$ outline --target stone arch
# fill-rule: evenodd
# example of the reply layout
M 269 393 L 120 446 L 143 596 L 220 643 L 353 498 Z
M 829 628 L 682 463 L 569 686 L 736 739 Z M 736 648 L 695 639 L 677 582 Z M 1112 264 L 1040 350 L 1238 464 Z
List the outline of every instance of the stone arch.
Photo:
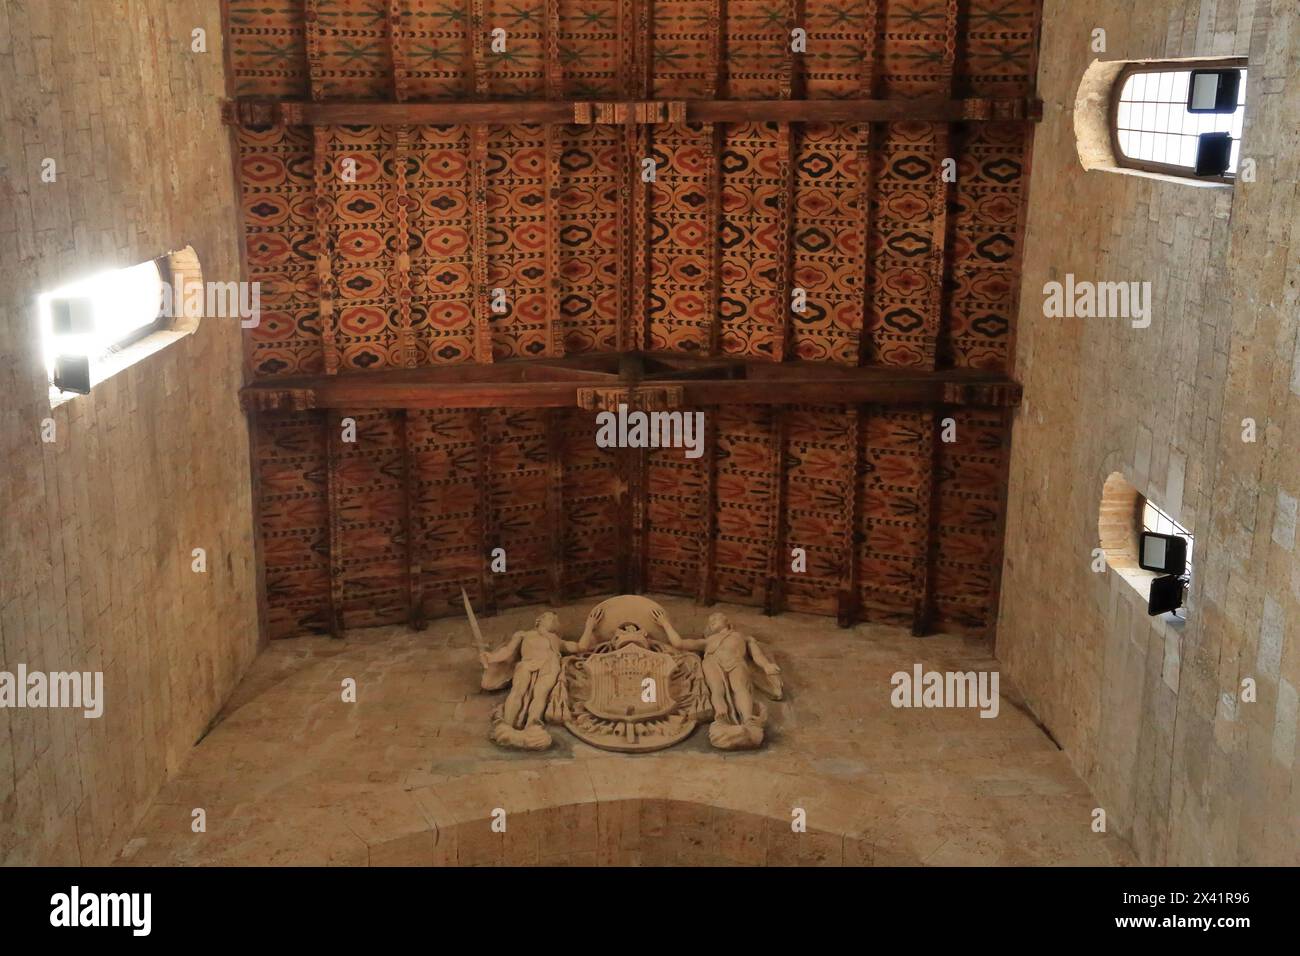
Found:
M 1099 540 L 1109 569 L 1115 572 L 1145 600 L 1150 591 L 1151 583 L 1158 575 L 1139 567 L 1139 528 L 1146 499 L 1121 471 L 1111 472 L 1104 484 L 1099 508 L 1098 525 Z
M 1116 471 L 1110 474 L 1104 483 L 1099 510 L 1098 523 L 1099 540 L 1109 566 L 1120 571 L 1141 571 L 1138 564 L 1138 539 L 1137 530 L 1144 499 L 1135 487 L 1131 485 L 1121 472 Z
M 195 286 L 203 287 L 204 282 L 202 270 L 198 255 L 192 246 L 187 246 L 180 250 L 172 252 L 163 258 L 171 274 L 171 281 L 174 289 L 183 290 Z M 203 314 L 203 308 L 193 312 L 183 308 L 177 308 L 176 315 L 166 331 L 179 335 L 188 335 L 196 331 Z

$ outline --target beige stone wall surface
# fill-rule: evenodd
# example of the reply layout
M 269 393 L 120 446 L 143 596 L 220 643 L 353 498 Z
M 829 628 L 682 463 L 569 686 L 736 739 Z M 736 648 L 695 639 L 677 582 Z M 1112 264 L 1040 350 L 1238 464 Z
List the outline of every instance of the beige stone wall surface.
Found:
M 104 673 L 106 708 L 98 721 L 69 710 L 0 708 L 0 863 L 90 864 L 113 858 L 166 776 L 201 734 L 257 651 L 257 627 L 247 430 L 235 396 L 241 377 L 240 331 L 236 319 L 206 319 L 190 334 L 52 411 L 37 339 L 35 300 L 39 293 L 103 268 L 131 265 L 192 244 L 209 280 L 240 279 L 238 233 L 227 136 L 218 112 L 224 91 L 219 5 L 209 0 L 0 0 L 0 670 L 90 670 Z M 191 572 L 191 551 L 206 548 L 208 573 Z M 192 30 L 205 28 L 208 53 L 191 52 Z M 56 160 L 57 181 L 41 182 L 43 159 Z M 42 443 L 41 424 L 52 417 L 56 441 Z
M 1300 482 L 1299 240 L 1292 237 L 1300 217 L 1300 6 L 1292 0 L 1046 0 L 1039 85 L 1046 112 L 1036 142 L 1017 366 L 1027 398 L 1017 417 L 997 654 L 1033 709 L 1064 747 L 1111 823 L 1145 862 L 1179 864 L 1300 864 L 1300 793 L 1296 770 L 1297 689 L 1300 685 L 1300 560 L 1295 531 Z M 1257 162 L 1257 180 L 1227 189 L 1204 189 L 1081 168 L 1075 146 L 1073 108 L 1080 79 L 1093 58 L 1091 33 L 1107 30 L 1107 58 L 1249 55 L 1251 61 L 1243 155 Z M 1146 616 L 1145 601 L 1118 573 L 1091 573 L 1103 483 L 1116 470 L 1197 536 L 1189 622 L 1180 630 Z M 1072 273 L 1079 280 L 1153 282 L 1155 310 L 1151 327 L 1137 330 L 1123 319 L 1045 319 L 1043 285 Z M 1258 700 L 1244 703 L 1239 692 L 1246 677 L 1258 683 Z M 1243 418 L 1256 423 L 1258 441 L 1243 442 Z

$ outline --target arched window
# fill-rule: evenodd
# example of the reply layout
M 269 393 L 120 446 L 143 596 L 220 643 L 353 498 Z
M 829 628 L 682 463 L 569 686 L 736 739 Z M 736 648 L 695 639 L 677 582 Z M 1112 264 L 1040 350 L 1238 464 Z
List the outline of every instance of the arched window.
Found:
M 1084 73 L 1079 86 L 1073 116 L 1079 160 L 1083 168 L 1221 189 L 1235 182 L 1242 160 L 1241 145 L 1248 74 L 1246 60 L 1235 56 L 1208 59 L 1119 61 L 1095 60 Z
M 1182 577 L 1191 583 L 1194 536 L 1163 510 L 1139 493 L 1125 478 L 1121 472 L 1110 474 L 1104 486 L 1100 507 L 1098 527 L 1101 547 L 1110 570 L 1117 573 L 1147 601 L 1151 596 L 1152 585 L 1161 578 L 1161 574 L 1143 567 L 1151 562 L 1143 560 L 1141 540 L 1143 532 L 1180 536 L 1186 539 L 1186 564 Z M 1179 612 L 1160 616 L 1175 624 L 1185 619 L 1186 608 Z
M 1238 172 L 1248 73 L 1243 63 L 1226 67 L 1223 60 L 1197 63 L 1148 63 L 1128 65 L 1121 73 L 1115 85 L 1111 124 L 1116 159 L 1120 165 L 1152 172 L 1230 182 Z
M 103 271 L 75 281 L 39 296 L 37 302 L 42 350 L 53 388 L 59 393 L 89 393 L 91 386 L 187 333 L 193 331 L 202 312 L 201 299 L 179 292 L 202 282 L 196 254 L 191 248 L 130 267 Z

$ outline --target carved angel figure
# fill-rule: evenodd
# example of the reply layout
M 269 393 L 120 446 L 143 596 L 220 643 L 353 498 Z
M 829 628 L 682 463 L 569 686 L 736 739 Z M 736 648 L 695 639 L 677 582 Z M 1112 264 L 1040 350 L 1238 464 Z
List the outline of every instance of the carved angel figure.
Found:
M 703 673 L 709 689 L 715 719 L 710 728 L 710 743 L 721 749 L 750 749 L 762 744 L 767 708 L 753 697 L 755 685 L 773 700 L 780 700 L 783 692 L 779 668 L 756 639 L 734 628 L 723 613 L 709 615 L 703 639 L 695 640 L 683 639 L 670 622 L 666 613 L 660 609 L 654 613 L 655 621 L 662 627 L 674 647 L 703 653 Z
M 601 609 L 597 608 L 588 617 L 583 635 L 576 643 L 560 637 L 558 614 L 547 610 L 536 618 L 534 629 L 515 632 L 503 646 L 494 651 L 480 653 L 480 660 L 485 670 L 481 685 L 486 690 L 497 690 L 509 683 L 512 689 L 503 704 L 494 712 L 491 739 L 502 745 L 526 749 L 543 750 L 554 742 L 544 726 L 544 719 L 551 696 L 561 673 L 561 655 L 588 651 L 595 644 L 595 628 L 601 617 Z

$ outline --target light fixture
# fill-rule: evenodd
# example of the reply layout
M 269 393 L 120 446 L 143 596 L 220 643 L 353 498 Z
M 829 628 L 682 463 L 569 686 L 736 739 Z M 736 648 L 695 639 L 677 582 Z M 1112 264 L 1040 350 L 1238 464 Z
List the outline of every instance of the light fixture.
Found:
M 1199 135 L 1196 155 L 1195 174 L 1199 176 L 1223 176 L 1230 167 L 1233 141 L 1229 132 L 1213 132 Z
M 1155 578 L 1151 585 L 1148 602 L 1148 616 L 1154 616 L 1166 613 L 1171 613 L 1182 607 L 1187 582 L 1182 578 L 1172 575 Z
M 1141 545 L 1139 553 L 1139 565 L 1142 569 L 1168 575 L 1181 576 L 1186 569 L 1187 541 L 1183 536 L 1144 531 L 1141 535 Z
M 84 355 L 62 355 L 56 357 L 52 376 L 53 384 L 62 391 L 83 394 L 90 394 L 90 359 Z
M 1185 575 L 1187 564 L 1187 539 L 1180 535 L 1143 531 L 1140 536 L 1139 565 L 1142 569 L 1157 572 L 1162 575 L 1151 582 L 1148 603 L 1148 614 L 1152 616 L 1175 611 L 1183 605 L 1187 582 Z
M 1238 69 L 1227 70 L 1195 70 L 1191 72 L 1188 89 L 1187 111 L 1196 114 L 1231 114 L 1237 110 L 1242 71 Z
M 99 273 L 71 283 L 38 297 L 38 309 L 44 356 L 53 383 L 60 389 L 84 394 L 89 390 L 90 370 L 102 357 L 148 334 L 163 317 L 162 279 L 156 262 L 150 261 L 135 266 Z

